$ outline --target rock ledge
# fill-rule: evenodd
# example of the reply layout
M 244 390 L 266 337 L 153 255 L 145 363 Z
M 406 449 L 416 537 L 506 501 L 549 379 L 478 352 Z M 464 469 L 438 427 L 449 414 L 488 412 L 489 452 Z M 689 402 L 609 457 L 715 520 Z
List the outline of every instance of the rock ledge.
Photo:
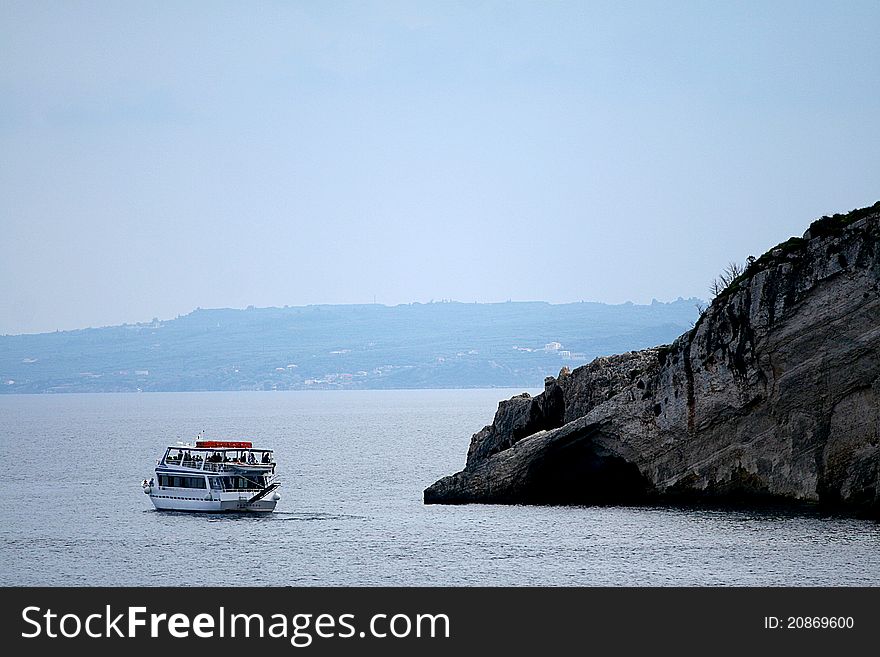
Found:
M 425 503 L 514 503 L 597 504 L 687 501 L 813 503 L 877 515 L 880 510 L 880 205 L 814 221 L 802 238 L 793 238 L 751 261 L 745 272 L 718 295 L 693 328 L 670 345 L 603 358 L 546 380 L 544 392 L 534 397 L 524 394 L 501 403 L 492 424 L 472 436 L 465 469 L 435 483 L 424 491 Z

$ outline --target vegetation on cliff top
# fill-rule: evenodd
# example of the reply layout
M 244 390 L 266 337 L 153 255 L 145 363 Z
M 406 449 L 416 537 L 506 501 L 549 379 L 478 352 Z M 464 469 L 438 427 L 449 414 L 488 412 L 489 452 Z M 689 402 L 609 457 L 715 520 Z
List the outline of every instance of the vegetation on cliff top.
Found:
M 749 279 L 759 272 L 786 259 L 791 255 L 803 253 L 810 240 L 803 237 L 792 237 L 773 247 L 757 258 L 749 256 L 746 266 L 737 270 L 730 266 L 712 283 L 711 290 L 714 295 L 711 305 L 722 302 L 745 280 Z M 880 200 L 871 206 L 855 209 L 847 213 L 821 217 L 811 223 L 806 234 L 810 239 L 837 236 L 841 235 L 846 227 L 868 216 L 880 214 Z

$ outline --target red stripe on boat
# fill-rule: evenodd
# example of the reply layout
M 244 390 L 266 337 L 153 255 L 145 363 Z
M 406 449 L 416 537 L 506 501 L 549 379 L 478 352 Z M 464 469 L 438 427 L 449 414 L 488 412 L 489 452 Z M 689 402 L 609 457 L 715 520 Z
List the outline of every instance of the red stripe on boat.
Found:
M 222 441 L 209 440 L 205 441 L 197 441 L 195 446 L 202 448 L 244 448 L 248 449 L 252 448 L 252 442 L 248 441 Z

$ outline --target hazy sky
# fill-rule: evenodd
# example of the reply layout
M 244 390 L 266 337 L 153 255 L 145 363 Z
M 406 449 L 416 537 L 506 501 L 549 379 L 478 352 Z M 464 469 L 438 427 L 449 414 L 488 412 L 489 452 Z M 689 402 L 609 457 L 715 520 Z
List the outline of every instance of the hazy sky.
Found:
M 0 20 L 0 333 L 32 332 L 169 318 L 196 308 L 377 302 L 389 304 L 447 298 L 470 302 L 516 300 L 642 302 L 707 295 L 708 283 L 729 259 L 744 260 L 803 230 L 816 217 L 880 200 L 880 2 L 865 2 L 308 2 L 0 2 Z

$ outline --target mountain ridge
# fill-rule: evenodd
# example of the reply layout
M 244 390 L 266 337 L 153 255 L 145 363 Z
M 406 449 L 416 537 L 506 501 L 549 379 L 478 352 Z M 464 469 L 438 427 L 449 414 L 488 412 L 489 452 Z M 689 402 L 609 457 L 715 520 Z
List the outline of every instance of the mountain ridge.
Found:
M 539 386 L 545 375 L 622 347 L 634 348 L 673 337 L 697 318 L 696 299 L 680 299 L 669 303 L 633 304 L 518 302 L 475 304 L 448 301 L 387 306 L 378 304 L 324 305 L 237 309 L 197 309 L 176 319 L 47 333 L 0 336 L 0 393 L 234 390 L 349 389 Z

